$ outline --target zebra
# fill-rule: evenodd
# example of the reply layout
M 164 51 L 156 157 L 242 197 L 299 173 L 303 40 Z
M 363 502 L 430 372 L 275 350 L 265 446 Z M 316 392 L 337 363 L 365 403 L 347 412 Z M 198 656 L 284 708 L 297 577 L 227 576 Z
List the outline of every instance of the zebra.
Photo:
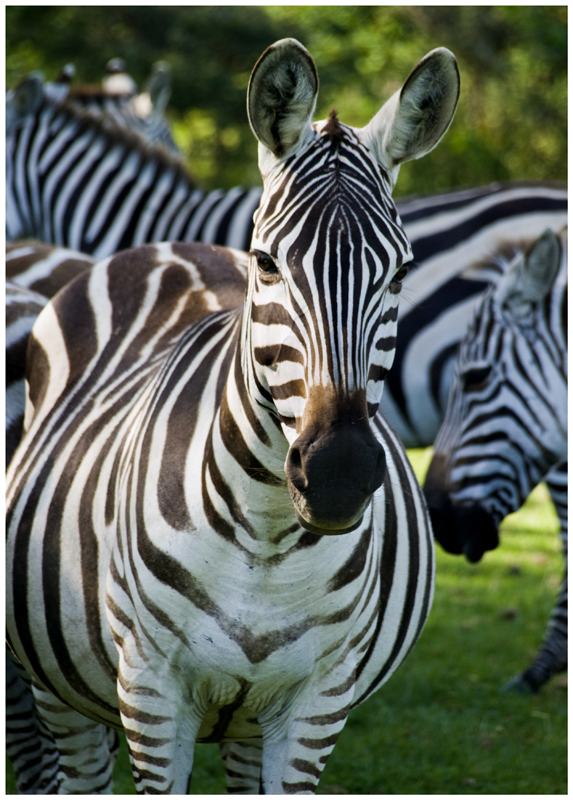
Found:
M 449 553 L 464 554 L 473 563 L 499 544 L 498 527 L 503 518 L 520 507 L 530 491 L 552 468 L 561 479 L 561 511 L 566 519 L 567 489 L 567 347 L 566 336 L 567 290 L 567 236 L 548 230 L 526 251 L 509 262 L 497 286 L 491 287 L 483 297 L 460 348 L 447 413 L 434 446 L 434 452 L 424 486 L 436 538 Z M 558 601 L 538 656 L 529 667 L 509 683 L 507 687 L 534 693 L 554 674 L 567 668 L 567 574 L 566 570 Z M 567 522 L 562 526 L 563 550 L 567 558 Z
M 433 539 L 422 495 L 399 440 L 377 411 L 385 374 L 392 363 L 401 280 L 412 252 L 390 195 L 402 161 L 429 153 L 450 126 L 460 90 L 454 55 L 440 47 L 419 62 L 405 84 L 363 130 L 342 125 L 335 114 L 311 126 L 318 88 L 317 72 L 308 50 L 289 38 L 268 48 L 254 67 L 247 98 L 250 123 L 259 144 L 259 163 L 264 185 L 247 265 L 236 252 L 199 243 L 146 245 L 101 261 L 58 293 L 36 320 L 28 352 L 31 379 L 24 438 L 11 464 L 8 479 L 8 624 L 10 645 L 33 679 L 38 707 L 55 740 L 67 736 L 60 754 L 61 791 L 105 791 L 110 785 L 113 739 L 107 731 L 124 723 L 138 792 L 186 793 L 195 741 L 222 741 L 230 790 L 268 793 L 312 793 L 349 712 L 387 680 L 417 640 L 430 607 L 433 589 Z M 250 767 L 237 776 L 234 767 L 246 761 Z
M 445 415 L 458 347 L 466 332 L 475 307 L 487 288 L 498 281 L 506 261 L 536 239 L 548 228 L 558 233 L 567 223 L 567 188 L 565 184 L 516 182 L 463 189 L 432 196 L 397 201 L 400 216 L 412 245 L 415 262 L 404 281 L 403 300 L 399 308 L 399 335 L 393 368 L 387 378 L 380 407 L 406 447 L 427 447 L 433 444 Z
M 136 84 L 126 71 L 125 62 L 121 59 L 115 58 L 110 60 L 106 66 L 106 74 L 100 86 L 84 85 L 74 86 L 75 66 L 71 64 L 66 64 L 54 82 L 44 84 L 44 95 L 56 103 L 69 102 L 80 110 L 89 112 L 110 120 L 119 127 L 139 133 L 146 141 L 163 146 L 176 155 L 183 159 L 180 149 L 175 143 L 169 126 L 165 118 L 165 112 L 171 92 L 171 68 L 168 62 L 161 60 L 153 64 L 144 92 L 138 94 Z
M 112 120 L 118 127 L 139 133 L 146 141 L 165 147 L 173 156 L 183 160 L 183 155 L 173 139 L 170 127 L 165 118 L 165 112 L 171 92 L 171 69 L 169 63 L 162 60 L 154 63 L 144 91 L 138 94 L 134 81 L 125 73 L 125 63 L 120 59 L 111 59 L 106 68 L 106 74 L 101 87 L 81 86 L 71 86 L 66 98 L 67 102 L 82 110 L 97 114 Z

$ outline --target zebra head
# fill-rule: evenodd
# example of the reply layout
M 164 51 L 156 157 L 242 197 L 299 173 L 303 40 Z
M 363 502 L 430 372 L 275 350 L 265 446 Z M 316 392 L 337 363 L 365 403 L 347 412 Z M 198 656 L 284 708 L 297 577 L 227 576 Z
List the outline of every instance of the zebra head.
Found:
M 380 402 L 384 377 L 393 360 L 400 282 L 413 255 L 391 195 L 401 162 L 429 153 L 450 126 L 459 95 L 459 77 L 454 56 L 444 48 L 431 52 L 416 67 L 401 90 L 393 96 L 363 130 L 340 124 L 334 111 L 327 120 L 311 124 L 318 91 L 317 71 L 309 52 L 295 40 L 284 39 L 267 49 L 252 72 L 247 101 L 251 127 L 259 142 L 259 165 L 265 188 L 255 217 L 243 334 L 243 367 L 253 396 L 279 420 L 289 446 L 284 469 L 297 517 L 305 528 L 316 533 L 344 533 L 356 528 L 385 474 L 385 455 L 369 424 Z
M 6 132 L 7 138 L 24 124 L 36 111 L 42 102 L 44 89 L 44 75 L 38 71 L 34 71 L 25 77 L 15 88 L 8 91 L 6 95 Z
M 566 316 L 566 238 L 547 230 L 532 246 L 528 252 L 519 254 L 507 267 L 498 285 L 488 290 L 477 309 L 472 323 L 460 347 L 447 412 L 434 446 L 434 454 L 424 486 L 436 538 L 448 552 L 463 554 L 471 561 L 478 561 L 486 550 L 494 549 L 499 543 L 497 528 L 503 518 L 520 507 L 529 493 L 549 470 L 567 457 Z

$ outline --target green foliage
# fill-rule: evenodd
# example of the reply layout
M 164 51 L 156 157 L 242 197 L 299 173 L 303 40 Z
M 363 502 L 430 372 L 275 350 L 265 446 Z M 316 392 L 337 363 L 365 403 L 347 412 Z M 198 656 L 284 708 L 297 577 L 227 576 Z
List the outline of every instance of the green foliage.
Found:
M 433 47 L 446 46 L 458 56 L 463 91 L 453 126 L 435 151 L 420 161 L 404 165 L 395 194 L 423 193 L 500 180 L 567 180 L 567 6 L 325 6 L 7 6 L 6 13 L 7 86 L 12 86 L 30 70 L 41 69 L 50 80 L 70 61 L 76 64 L 78 82 L 99 82 L 108 59 L 123 56 L 135 80 L 142 86 L 154 60 L 167 59 L 173 68 L 173 92 L 169 111 L 177 140 L 188 156 L 191 171 L 209 188 L 260 184 L 256 161 L 256 146 L 246 118 L 245 97 L 250 71 L 265 47 L 280 38 L 292 35 L 308 47 L 316 61 L 320 76 L 319 119 L 336 105 L 342 120 L 357 126 L 365 124 L 393 92 L 398 90 L 417 61 Z
M 535 657 L 556 597 L 563 566 L 558 533 L 558 522 L 545 487 L 538 487 L 519 512 L 503 522 L 500 547 L 474 565 L 438 550 L 435 601 L 424 632 L 408 658 L 383 688 L 352 712 L 321 778 L 318 794 L 564 794 L 567 790 L 567 707 L 565 674 L 554 678 L 534 697 L 499 692 L 502 685 Z M 225 794 L 224 772 L 217 745 L 203 744 L 196 746 L 191 794 Z M 135 793 L 124 739 L 115 771 L 115 794 Z M 428 449 L 408 452 L 419 480 L 423 479 L 432 452 Z M 8 767 L 7 793 L 14 793 L 13 775 Z

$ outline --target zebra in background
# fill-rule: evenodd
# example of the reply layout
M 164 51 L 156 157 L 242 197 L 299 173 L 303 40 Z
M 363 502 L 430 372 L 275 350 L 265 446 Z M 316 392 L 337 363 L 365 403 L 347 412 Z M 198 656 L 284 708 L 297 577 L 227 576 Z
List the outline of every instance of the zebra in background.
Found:
M 21 437 L 25 399 L 24 373 L 25 361 L 25 353 L 31 329 L 36 318 L 48 301 L 45 297 L 37 293 L 7 282 L 5 290 L 6 315 L 6 466 L 8 466 Z
M 6 230 L 8 239 L 31 237 L 56 245 L 69 247 L 99 258 L 136 244 L 163 240 L 204 241 L 223 244 L 245 250 L 249 248 L 253 214 L 260 200 L 261 189 L 204 192 L 196 186 L 178 156 L 146 140 L 137 132 L 111 124 L 105 117 L 92 115 L 79 109 L 72 103 L 56 103 L 44 93 L 41 76 L 33 73 L 7 96 L 7 199 Z
M 165 112 L 171 92 L 171 68 L 167 61 L 158 61 L 153 64 L 150 76 L 142 93 L 138 93 L 136 84 L 126 72 L 123 59 L 111 59 L 106 68 L 106 74 L 101 87 L 79 86 L 71 86 L 66 101 L 80 109 L 94 113 L 111 120 L 119 127 L 139 133 L 149 142 L 163 146 L 176 156 L 182 159 L 181 152 L 175 143 L 169 126 L 165 118 Z
M 388 679 L 416 641 L 430 607 L 433 583 L 432 537 L 422 495 L 397 437 L 376 410 L 394 349 L 398 299 L 410 247 L 390 195 L 401 162 L 432 150 L 450 124 L 460 91 L 457 67 L 449 50 L 433 50 L 364 130 L 345 127 L 334 116 L 311 126 L 319 81 L 309 53 L 295 40 L 282 40 L 267 50 L 254 68 L 248 95 L 249 118 L 258 141 L 264 193 L 256 219 L 244 302 L 245 279 L 237 254 L 199 244 L 146 246 L 101 262 L 56 295 L 37 320 L 30 345 L 31 380 L 25 437 L 9 469 L 8 620 L 11 645 L 34 679 L 39 711 L 57 739 L 66 736 L 60 755 L 61 791 L 105 791 L 111 776 L 110 737 L 102 723 L 125 726 L 138 791 L 187 792 L 195 741 L 223 741 L 231 789 L 269 793 L 312 793 L 349 711 Z M 234 767 L 246 760 L 250 767 L 237 777 Z
M 434 446 L 434 453 L 424 486 L 436 538 L 449 553 L 464 553 L 471 562 L 479 561 L 484 552 L 499 546 L 498 527 L 503 518 L 520 507 L 531 490 L 556 466 L 565 488 L 561 500 L 566 520 L 567 408 L 567 259 L 566 236 L 548 231 L 526 252 L 510 261 L 496 287 L 490 288 L 481 301 L 460 349 L 447 413 Z M 540 652 L 532 665 L 510 683 L 511 687 L 535 692 L 554 674 L 565 669 L 567 665 L 567 573 Z M 567 558 L 567 524 L 562 529 L 564 554 Z
M 427 447 L 434 442 L 446 411 L 457 351 L 479 299 L 491 283 L 497 283 L 507 259 L 521 251 L 525 242 L 531 243 L 548 228 L 558 233 L 567 223 L 567 188 L 565 184 L 524 183 L 497 184 L 397 202 L 400 216 L 412 244 L 415 262 L 404 281 L 403 299 L 399 309 L 399 335 L 393 368 L 388 376 L 381 407 L 406 447 Z

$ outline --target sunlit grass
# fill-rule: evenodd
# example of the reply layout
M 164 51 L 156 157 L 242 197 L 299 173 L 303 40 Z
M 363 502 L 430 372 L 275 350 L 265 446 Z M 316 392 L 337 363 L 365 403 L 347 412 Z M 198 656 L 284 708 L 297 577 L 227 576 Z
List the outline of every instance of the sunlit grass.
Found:
M 559 794 L 567 792 L 567 731 L 566 676 L 557 676 L 534 698 L 499 692 L 508 679 L 526 667 L 538 650 L 556 596 L 563 569 L 557 519 L 545 487 L 538 487 L 521 510 L 504 521 L 501 533 L 501 546 L 475 565 L 437 549 L 436 593 L 433 608 L 422 636 L 406 662 L 381 690 L 351 714 L 321 778 L 318 794 Z M 197 745 L 191 789 L 192 794 L 218 794 L 226 792 L 222 764 L 217 745 Z M 116 768 L 115 793 L 135 793 L 124 742 Z M 432 453 L 427 450 L 408 452 L 418 476 L 421 481 Z M 14 783 L 9 773 L 7 793 L 14 792 Z

